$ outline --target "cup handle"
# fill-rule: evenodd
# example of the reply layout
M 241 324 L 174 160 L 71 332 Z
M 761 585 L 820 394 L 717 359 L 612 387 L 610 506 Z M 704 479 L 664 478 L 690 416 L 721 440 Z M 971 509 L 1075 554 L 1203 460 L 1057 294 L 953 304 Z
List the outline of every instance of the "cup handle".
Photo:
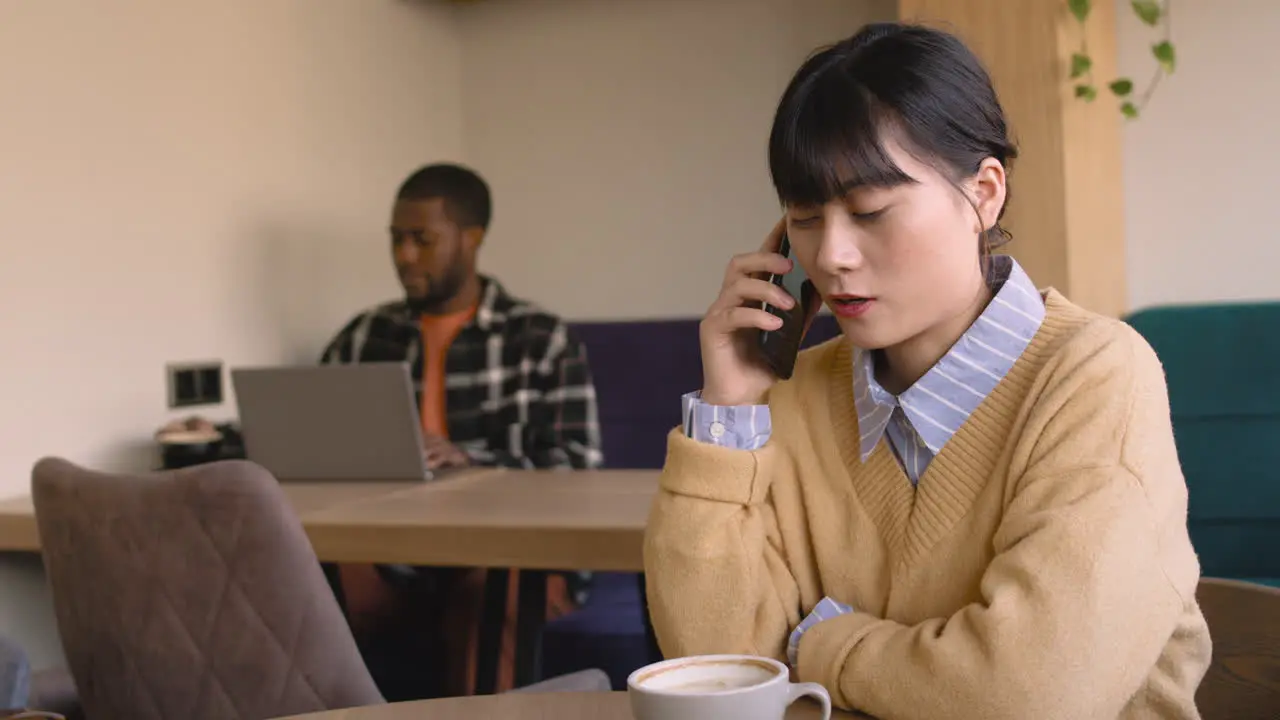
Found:
M 832 710 L 830 697 L 826 688 L 817 683 L 794 683 L 789 686 L 788 697 L 788 705 L 792 704 L 801 697 L 808 696 L 818 700 L 822 707 L 822 720 L 830 720 Z

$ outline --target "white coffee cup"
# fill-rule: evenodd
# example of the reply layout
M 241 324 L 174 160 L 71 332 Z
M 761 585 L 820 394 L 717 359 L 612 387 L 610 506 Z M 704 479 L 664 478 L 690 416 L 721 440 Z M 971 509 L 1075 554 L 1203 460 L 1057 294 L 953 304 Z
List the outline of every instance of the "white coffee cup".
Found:
M 829 720 L 831 713 L 830 696 L 825 688 L 815 683 L 790 683 L 787 666 L 773 659 L 746 655 L 705 655 L 672 659 L 640 668 L 629 676 L 627 684 L 633 716 L 640 720 L 783 720 L 790 705 L 803 696 L 813 697 L 822 705 L 821 720 Z

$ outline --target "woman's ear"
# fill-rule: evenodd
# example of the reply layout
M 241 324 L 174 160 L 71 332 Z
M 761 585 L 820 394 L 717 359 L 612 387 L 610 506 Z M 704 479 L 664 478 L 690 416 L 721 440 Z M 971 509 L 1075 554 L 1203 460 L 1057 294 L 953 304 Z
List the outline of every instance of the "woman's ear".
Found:
M 982 225 L 979 231 L 994 227 L 999 219 L 1006 199 L 1007 191 L 1005 170 L 1002 164 L 994 158 L 988 157 L 981 162 L 977 171 L 971 179 L 970 186 L 977 212 Z

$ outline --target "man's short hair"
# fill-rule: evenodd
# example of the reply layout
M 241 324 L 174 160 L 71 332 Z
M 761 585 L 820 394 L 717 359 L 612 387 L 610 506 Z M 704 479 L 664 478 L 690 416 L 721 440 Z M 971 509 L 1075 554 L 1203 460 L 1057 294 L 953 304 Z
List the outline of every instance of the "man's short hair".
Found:
M 422 167 L 401 184 L 396 199 L 414 201 L 443 198 L 448 215 L 460 228 L 477 227 L 487 230 L 492 214 L 492 202 L 488 185 L 477 173 L 463 166 L 449 163 L 439 163 Z

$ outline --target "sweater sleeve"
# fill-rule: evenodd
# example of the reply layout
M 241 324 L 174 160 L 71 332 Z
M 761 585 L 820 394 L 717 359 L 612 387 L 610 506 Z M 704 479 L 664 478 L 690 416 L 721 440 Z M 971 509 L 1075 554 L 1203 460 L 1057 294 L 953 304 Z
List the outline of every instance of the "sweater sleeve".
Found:
M 773 445 L 750 451 L 697 442 L 675 429 L 668 438 L 668 456 L 648 523 L 644 554 L 649 609 L 657 639 L 665 657 L 723 653 L 753 654 L 785 660 L 787 636 L 800 619 L 797 585 L 783 557 L 774 510 L 768 499 L 770 480 L 781 464 Z
M 838 705 L 885 718 L 1063 719 L 1116 717 L 1139 691 L 1169 643 L 1194 596 L 1199 567 L 1186 532 L 1186 489 L 1176 459 L 1162 374 L 1153 353 L 1124 336 L 1110 346 L 1094 347 L 1077 379 L 1062 383 L 1039 401 L 1050 405 L 1048 419 L 1032 440 L 993 544 L 994 556 L 982 578 L 979 598 L 951 615 L 905 625 L 855 611 L 818 624 L 803 636 L 799 653 L 800 679 L 824 683 Z M 1202 672 L 1208 661 L 1208 642 L 1198 635 L 1186 641 L 1186 673 Z

